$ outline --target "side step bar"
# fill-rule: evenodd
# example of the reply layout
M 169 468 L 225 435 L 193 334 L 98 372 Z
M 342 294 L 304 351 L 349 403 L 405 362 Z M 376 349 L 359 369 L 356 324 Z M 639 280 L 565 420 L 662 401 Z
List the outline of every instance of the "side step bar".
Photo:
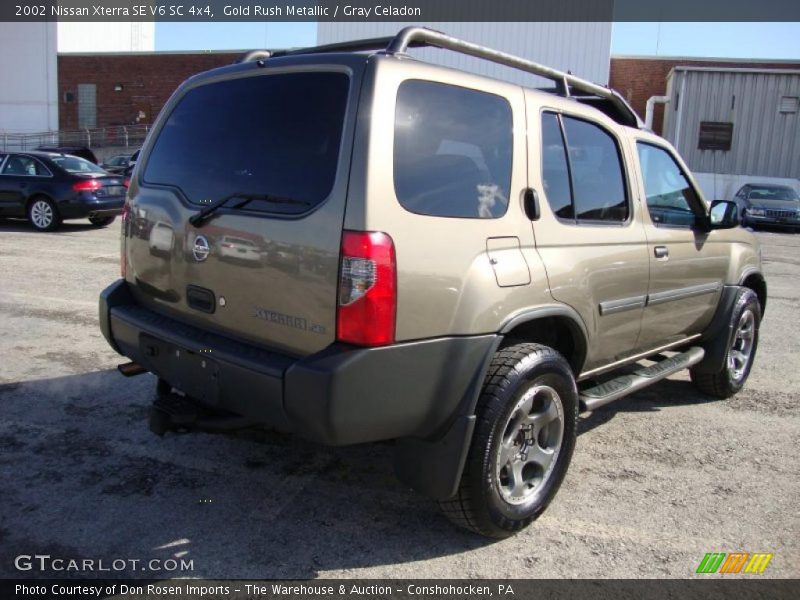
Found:
M 692 347 L 686 351 L 656 363 L 648 367 L 642 367 L 630 374 L 623 375 L 599 385 L 582 391 L 579 396 L 581 408 L 586 411 L 592 411 L 603 406 L 655 383 L 677 372 L 695 365 L 703 359 L 705 351 L 700 347 Z

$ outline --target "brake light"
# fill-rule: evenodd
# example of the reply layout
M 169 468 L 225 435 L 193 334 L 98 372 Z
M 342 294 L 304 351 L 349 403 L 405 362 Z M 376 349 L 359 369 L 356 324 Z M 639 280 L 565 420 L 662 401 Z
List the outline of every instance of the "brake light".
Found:
M 96 179 L 87 179 L 73 184 L 72 189 L 78 192 L 89 192 L 98 190 L 102 187 L 102 183 Z
M 129 204 L 125 203 L 122 210 L 121 217 L 121 233 L 120 256 L 120 268 L 121 278 L 125 280 L 127 271 L 126 248 L 126 238 L 128 230 L 128 226 L 130 215 L 130 209 Z
M 125 188 L 129 188 L 130 183 L 130 179 L 129 178 L 125 178 L 123 181 L 123 185 Z
M 366 346 L 378 346 L 394 343 L 397 296 L 395 248 L 392 240 L 386 233 L 374 232 L 343 231 L 342 253 L 337 314 L 337 341 Z

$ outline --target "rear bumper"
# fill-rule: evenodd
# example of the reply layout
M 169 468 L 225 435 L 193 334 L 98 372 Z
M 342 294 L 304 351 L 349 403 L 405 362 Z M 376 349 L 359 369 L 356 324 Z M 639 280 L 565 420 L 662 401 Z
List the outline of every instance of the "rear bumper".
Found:
M 125 197 L 116 197 L 111 199 L 88 201 L 82 201 L 59 204 L 59 210 L 63 218 L 67 219 L 71 219 L 95 217 L 116 216 L 121 215 L 125 201 Z
M 496 335 L 440 338 L 376 348 L 361 348 L 335 343 L 319 353 L 298 359 L 205 331 L 156 313 L 135 302 L 126 282 L 119 280 L 103 291 L 100 298 L 100 324 L 103 334 L 114 349 L 180 389 L 193 386 L 192 373 L 199 379 L 208 377 L 196 370 L 204 357 L 213 365 L 214 393 L 205 396 L 208 404 L 325 444 L 340 445 L 407 437 L 424 438 L 442 436 L 458 417 L 467 414 L 479 387 L 482 370 L 495 345 Z

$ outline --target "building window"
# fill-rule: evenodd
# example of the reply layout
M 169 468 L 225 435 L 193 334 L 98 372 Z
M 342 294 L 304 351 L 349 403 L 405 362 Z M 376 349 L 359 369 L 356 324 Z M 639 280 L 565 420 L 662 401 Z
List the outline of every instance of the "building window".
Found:
M 96 84 L 80 84 L 77 86 L 78 106 L 78 125 L 81 129 L 88 128 L 95 128 L 97 125 L 96 88 Z
M 782 96 L 780 100 L 779 109 L 779 113 L 797 113 L 800 105 L 800 99 L 796 96 Z
M 716 122 L 702 121 L 700 123 L 698 149 L 703 150 L 715 150 L 730 151 L 732 142 L 733 128 L 733 123 L 727 122 Z

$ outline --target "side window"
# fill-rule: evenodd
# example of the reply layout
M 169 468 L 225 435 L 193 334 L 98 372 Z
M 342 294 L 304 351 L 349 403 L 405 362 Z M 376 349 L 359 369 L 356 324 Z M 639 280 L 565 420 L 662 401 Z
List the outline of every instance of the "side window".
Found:
M 10 155 L 3 169 L 3 174 L 8 175 L 37 176 L 49 176 L 50 174 L 48 170 L 36 160 L 31 157 L 19 155 Z
M 628 206 L 624 176 L 619 149 L 614 139 L 600 127 L 585 121 L 564 116 L 563 120 L 569 154 L 573 186 L 573 195 L 577 220 L 624 222 L 628 216 Z
M 410 212 L 432 216 L 472 218 L 497 218 L 505 215 L 509 202 L 512 156 L 512 112 L 509 102 L 500 96 L 456 86 L 418 80 L 402 82 L 398 90 L 394 134 L 394 186 L 399 203 Z
M 657 225 L 692 227 L 697 219 L 693 206 L 699 206 L 700 201 L 696 192 L 684 175 L 680 167 L 670 154 L 664 149 L 638 141 L 637 146 L 646 195 L 648 209 L 653 223 Z
M 542 119 L 542 163 L 544 191 L 552 210 L 560 219 L 597 222 L 621 223 L 628 219 L 629 207 L 621 155 L 616 142 L 611 135 L 598 126 L 583 120 L 544 112 Z
M 574 215 L 569 171 L 567 157 L 558 116 L 553 113 L 545 113 L 542 118 L 542 173 L 544 188 L 544 194 L 554 214 L 561 219 L 574 219 Z

